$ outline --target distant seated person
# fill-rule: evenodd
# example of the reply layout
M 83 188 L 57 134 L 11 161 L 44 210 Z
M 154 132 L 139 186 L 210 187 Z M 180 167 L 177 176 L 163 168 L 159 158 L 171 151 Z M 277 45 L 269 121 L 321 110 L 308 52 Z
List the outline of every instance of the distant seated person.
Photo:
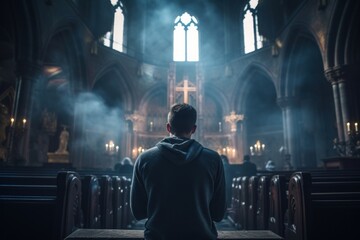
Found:
M 250 162 L 250 156 L 248 155 L 244 155 L 243 162 L 239 167 L 240 167 L 240 175 L 243 176 L 253 176 L 257 174 L 257 167 L 255 163 Z
M 267 161 L 265 168 L 267 171 L 274 171 L 275 169 L 275 164 L 272 160 L 268 160 L 270 161 Z
M 115 164 L 114 169 L 116 171 L 120 171 L 121 173 L 125 173 L 132 174 L 133 170 L 133 164 L 130 158 L 129 157 L 125 157 L 124 159 L 119 162 L 120 163 Z

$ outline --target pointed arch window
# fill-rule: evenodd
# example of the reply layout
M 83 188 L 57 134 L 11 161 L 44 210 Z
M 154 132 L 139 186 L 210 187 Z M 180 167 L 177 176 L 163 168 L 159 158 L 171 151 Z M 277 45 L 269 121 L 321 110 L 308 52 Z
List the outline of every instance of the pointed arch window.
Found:
M 121 1 L 119 0 L 110 0 L 114 8 L 114 20 L 113 27 L 112 31 L 107 32 L 103 38 L 103 43 L 104 45 L 120 52 L 124 52 L 124 35 L 125 22 L 124 7 Z
M 254 51 L 263 47 L 262 37 L 260 35 L 258 29 L 258 23 L 257 10 L 258 0 L 249 0 L 244 9 L 243 29 L 244 41 L 244 52 L 247 53 Z
M 198 22 L 196 18 L 186 12 L 179 16 L 174 20 L 173 43 L 173 61 L 199 61 L 199 41 Z

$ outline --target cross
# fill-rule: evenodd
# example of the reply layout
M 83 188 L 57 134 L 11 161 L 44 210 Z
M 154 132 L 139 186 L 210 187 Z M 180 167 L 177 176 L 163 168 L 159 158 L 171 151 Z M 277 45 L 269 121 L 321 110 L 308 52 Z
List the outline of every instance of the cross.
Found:
M 235 111 L 231 111 L 230 115 L 225 116 L 225 121 L 230 123 L 231 131 L 232 132 L 236 132 L 237 130 L 236 124 L 239 120 L 243 120 L 244 116 L 243 114 L 236 114 Z
M 175 90 L 178 91 L 182 91 L 184 95 L 184 103 L 188 103 L 189 99 L 189 92 L 194 92 L 196 91 L 196 87 L 193 87 L 189 86 L 189 82 L 188 80 L 184 80 L 184 84 L 183 87 L 176 87 Z

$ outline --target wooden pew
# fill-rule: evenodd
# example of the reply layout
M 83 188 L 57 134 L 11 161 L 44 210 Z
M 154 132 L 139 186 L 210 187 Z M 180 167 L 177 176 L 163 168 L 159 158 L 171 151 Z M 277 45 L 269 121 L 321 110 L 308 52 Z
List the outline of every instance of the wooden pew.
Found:
M 232 196 L 231 209 L 229 213 L 229 220 L 233 223 L 236 228 L 240 228 L 239 224 L 240 212 L 240 203 L 241 205 L 240 197 L 241 179 L 241 177 L 236 177 L 238 178 L 233 178 L 232 189 Z
M 269 225 L 268 229 L 281 236 L 285 236 L 285 230 L 287 226 L 287 220 L 288 216 L 287 212 L 288 208 L 288 183 L 292 174 L 289 174 L 292 172 L 276 172 L 279 174 L 272 176 L 270 183 L 269 216 Z M 322 170 L 318 171 L 313 171 L 312 173 L 314 182 L 322 182 L 326 181 L 330 177 L 335 181 L 351 181 L 355 178 L 360 180 L 360 176 L 358 171 L 327 171 Z
M 258 190 L 257 196 L 257 200 L 256 209 L 257 207 L 256 214 L 256 229 L 259 230 L 264 230 L 268 229 L 269 208 L 269 191 L 270 177 L 266 176 L 261 176 L 258 181 L 258 187 L 257 192 Z
M 287 186 L 289 179 L 289 175 L 275 175 L 270 179 L 269 194 L 269 206 L 268 225 L 268 229 L 281 236 L 284 236 L 284 222 L 285 213 L 287 209 Z
M 100 177 L 100 204 L 101 210 L 100 208 L 101 216 L 101 228 L 105 229 L 109 229 L 113 228 L 113 218 L 114 220 L 113 211 L 113 202 L 112 204 L 113 197 L 113 193 L 112 178 L 108 175 L 104 175 Z
M 79 176 L 74 172 L 60 172 L 55 176 L 48 176 L 49 182 L 46 182 L 46 177 L 42 178 L 42 182 L 38 182 L 38 178 L 34 178 L 34 182 L 32 182 L 33 176 L 22 176 L 13 182 L 0 177 L 0 213 L 1 222 L 0 229 L 0 235 L 1 239 L 63 239 L 76 229 L 82 227 L 81 208 L 81 182 Z M 52 186 L 47 183 L 54 183 L 54 177 L 57 184 Z M 12 184 L 15 190 L 9 189 Z M 43 187 L 47 185 L 50 187 Z M 56 190 L 54 194 L 54 187 Z
M 129 178 L 124 177 L 122 178 L 123 194 L 124 199 L 123 204 L 123 213 L 122 224 L 122 228 L 126 229 L 130 229 L 134 220 L 134 218 L 131 212 L 130 205 L 130 197 L 131 179 Z
M 249 191 L 248 187 L 249 183 L 249 177 L 245 176 L 241 178 L 241 187 L 239 188 L 240 200 L 240 212 L 239 223 L 240 229 L 245 230 L 249 229 L 248 228 L 248 217 L 249 197 Z
M 360 222 L 358 216 L 360 209 L 360 183 L 357 179 L 350 180 L 354 178 L 344 176 L 334 178 L 330 176 L 325 180 L 318 181 L 316 177 L 312 178 L 310 173 L 297 172 L 291 178 L 289 182 L 289 197 L 288 201 L 289 207 L 289 218 L 288 225 L 286 229 L 286 239 L 353 239 L 357 234 L 357 228 Z
M 257 176 L 253 176 L 249 178 L 248 193 L 248 200 L 247 219 L 247 229 L 250 230 L 256 230 L 257 228 L 257 222 L 256 220 L 258 207 L 257 206 L 258 200 L 257 202 L 258 196 L 258 185 L 259 177 Z
M 121 186 L 121 178 L 118 176 L 112 176 L 113 197 L 112 201 L 113 205 L 113 217 L 114 215 L 113 224 L 113 229 L 119 229 L 121 228 L 122 220 L 122 214 L 123 196 Z
M 82 185 L 82 206 L 84 217 L 84 228 L 96 229 L 101 227 L 100 196 L 101 192 L 100 189 L 100 185 L 99 181 L 97 177 L 93 175 L 86 175 L 81 177 Z

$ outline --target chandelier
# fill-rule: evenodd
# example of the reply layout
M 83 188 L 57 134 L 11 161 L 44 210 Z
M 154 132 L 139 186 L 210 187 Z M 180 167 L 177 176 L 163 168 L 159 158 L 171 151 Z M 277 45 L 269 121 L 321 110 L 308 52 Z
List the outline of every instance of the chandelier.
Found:
M 260 156 L 264 154 L 265 152 L 265 144 L 261 143 L 260 140 L 257 140 L 255 144 L 252 146 L 250 146 L 250 154 L 253 156 Z

